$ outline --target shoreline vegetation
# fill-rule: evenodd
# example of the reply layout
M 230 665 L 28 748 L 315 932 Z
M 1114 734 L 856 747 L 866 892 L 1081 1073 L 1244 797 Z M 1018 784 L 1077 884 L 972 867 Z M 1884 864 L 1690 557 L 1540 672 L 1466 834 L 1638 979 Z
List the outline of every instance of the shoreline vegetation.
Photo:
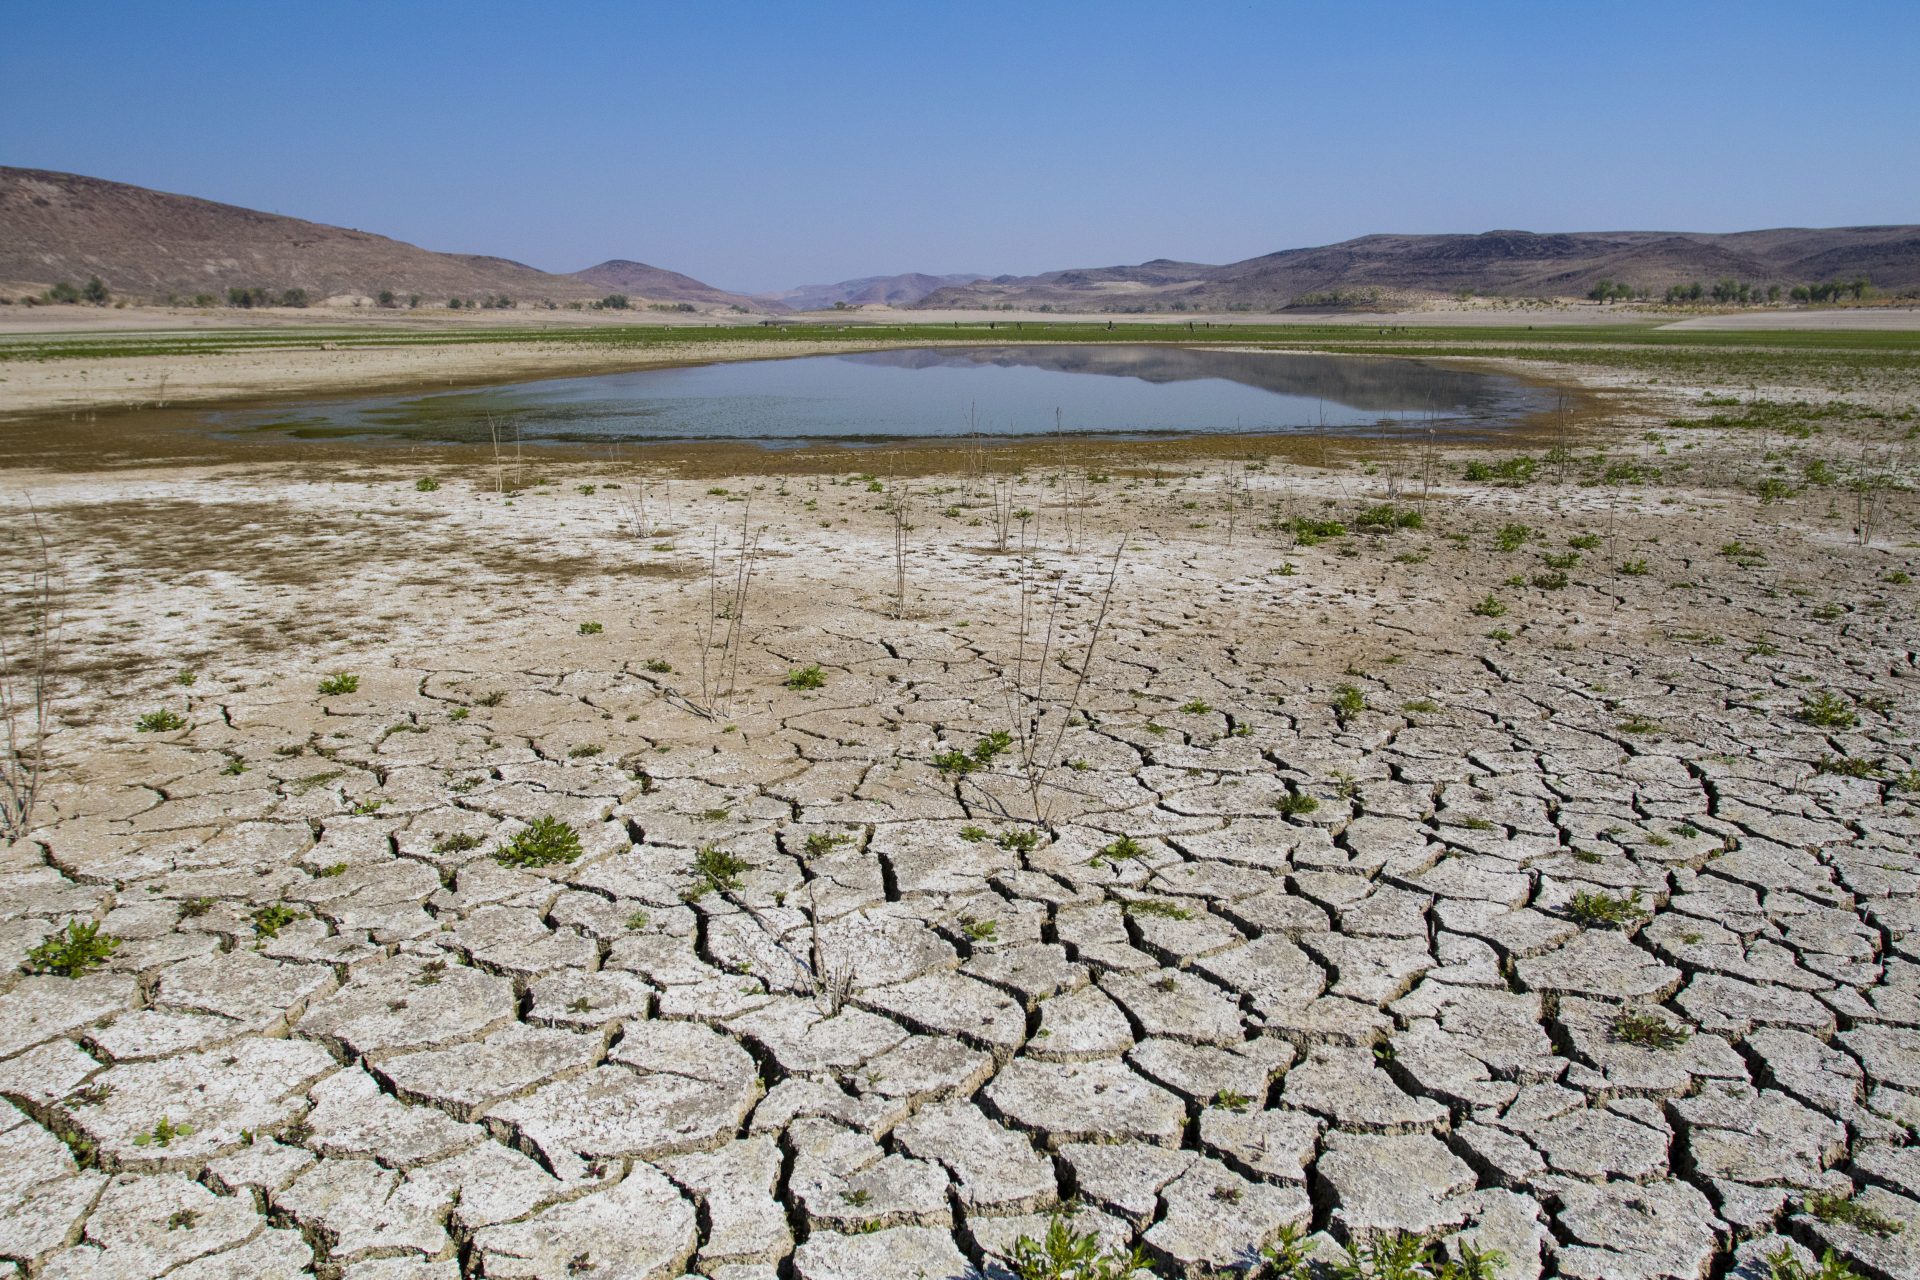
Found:
M 1550 383 L 1692 383 L 1727 386 L 1783 381 L 1837 392 L 1879 369 L 1920 369 L 1920 331 L 1896 329 L 1698 329 L 1650 323 L 1458 326 L 1405 324 L 1077 323 L 1019 320 L 935 324 L 621 325 L 557 330 L 518 326 L 412 329 L 242 327 L 230 329 L 102 330 L 62 333 L 0 334 L 0 421 L 16 422 L 191 405 L 259 405 L 301 396 L 472 386 L 709 362 L 946 345 L 1165 343 L 1286 352 L 1474 360 Z

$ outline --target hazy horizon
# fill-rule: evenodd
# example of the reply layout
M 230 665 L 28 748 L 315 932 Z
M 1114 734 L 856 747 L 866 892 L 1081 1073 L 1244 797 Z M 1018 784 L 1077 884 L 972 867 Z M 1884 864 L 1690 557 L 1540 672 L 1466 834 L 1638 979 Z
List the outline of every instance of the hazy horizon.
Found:
M 1154 5 L 791 8 L 750 2 L 697 14 L 586 4 L 535 17 L 509 5 L 311 6 L 289 12 L 225 2 L 158 7 L 83 4 L 17 13 L 0 54 L 1 163 L 74 172 L 375 232 L 438 250 L 499 255 L 560 272 L 627 257 L 753 294 L 894 272 L 1017 274 L 1168 258 L 1219 263 L 1381 232 L 1662 230 L 1703 231 L 1920 222 L 1919 88 L 1909 70 L 1920 49 L 1920 9 L 1867 3 L 1828 13 L 1788 4 L 1612 5 L 1604 13 L 1496 2 L 1443 12 L 1409 4 L 1168 12 Z

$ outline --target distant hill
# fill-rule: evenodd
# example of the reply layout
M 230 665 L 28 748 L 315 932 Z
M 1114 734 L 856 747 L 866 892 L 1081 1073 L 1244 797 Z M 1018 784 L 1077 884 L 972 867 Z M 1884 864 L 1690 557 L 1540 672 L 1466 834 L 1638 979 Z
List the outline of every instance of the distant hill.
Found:
M 978 273 L 935 275 L 920 273 L 905 273 L 895 275 L 871 276 L 829 284 L 807 285 L 776 293 L 756 295 L 763 302 L 776 303 L 794 310 L 823 310 L 839 304 L 854 305 L 881 304 L 899 307 L 911 306 L 937 289 L 970 284 L 986 278 Z
M 152 298 L 209 294 L 223 298 L 229 286 L 258 287 L 275 293 L 302 288 L 313 301 L 340 295 L 417 294 L 438 304 L 452 297 L 506 296 L 519 301 L 585 301 L 624 291 L 638 304 L 653 301 L 766 309 L 672 272 L 618 260 L 576 275 L 552 274 L 505 258 L 435 252 L 382 236 L 105 180 L 56 172 L 0 167 L 0 282 L 12 289 L 81 282 L 97 274 L 115 294 Z M 599 274 L 614 269 L 646 284 L 602 285 Z
M 626 259 L 614 259 L 572 274 L 569 278 L 587 283 L 603 293 L 622 293 L 661 302 L 682 302 L 715 306 L 767 310 L 766 299 L 757 300 L 721 290 L 683 274 Z M 781 305 L 770 309 L 785 310 Z
M 1883 292 L 1920 290 L 1920 225 L 1813 229 L 1781 229 L 1722 234 L 1631 232 L 1540 234 L 1522 231 L 1494 231 L 1476 235 L 1371 235 L 1329 246 L 1287 250 L 1222 266 L 1162 260 L 1131 266 L 1062 270 L 1026 277 L 1003 277 L 935 290 L 915 304 L 923 308 L 1036 307 L 1088 310 L 1273 310 L 1290 306 L 1383 304 L 1468 290 L 1487 295 L 1568 297 L 1584 295 L 1604 278 L 1661 294 L 1669 286 L 1731 278 L 1752 284 L 1789 286 L 1864 276 Z

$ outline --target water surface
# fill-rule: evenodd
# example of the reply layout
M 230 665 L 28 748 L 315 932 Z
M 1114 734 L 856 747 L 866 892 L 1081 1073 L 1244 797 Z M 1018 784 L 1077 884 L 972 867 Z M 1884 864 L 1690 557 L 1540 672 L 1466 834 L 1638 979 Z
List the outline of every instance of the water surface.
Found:
M 339 398 L 213 415 L 221 433 L 273 432 L 308 438 L 404 438 L 424 441 L 484 442 L 494 434 L 534 442 L 733 440 L 783 446 L 815 441 L 854 442 L 936 437 L 1069 435 L 1127 437 L 1323 431 L 1379 435 L 1412 426 L 1452 433 L 1505 426 L 1548 406 L 1549 393 L 1509 378 L 1394 358 L 1226 351 L 1146 345 L 941 348 L 820 355 L 562 378 L 438 392 Z

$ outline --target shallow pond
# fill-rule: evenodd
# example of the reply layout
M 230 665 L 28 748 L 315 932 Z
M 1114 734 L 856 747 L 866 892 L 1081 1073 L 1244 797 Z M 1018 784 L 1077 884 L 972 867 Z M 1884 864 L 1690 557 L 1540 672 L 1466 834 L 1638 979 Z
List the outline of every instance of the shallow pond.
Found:
M 1082 435 L 1128 437 L 1324 431 L 1366 435 L 1429 428 L 1448 434 L 1500 428 L 1551 406 L 1552 392 L 1508 378 L 1405 359 L 1228 351 L 1147 345 L 1061 346 L 914 349 L 711 364 L 433 392 L 336 398 L 209 415 L 220 433 L 279 433 L 300 438 L 400 438 L 424 441 L 483 442 L 492 438 L 558 441 L 736 440 L 778 446 L 817 441 L 857 442 L 936 437 Z

